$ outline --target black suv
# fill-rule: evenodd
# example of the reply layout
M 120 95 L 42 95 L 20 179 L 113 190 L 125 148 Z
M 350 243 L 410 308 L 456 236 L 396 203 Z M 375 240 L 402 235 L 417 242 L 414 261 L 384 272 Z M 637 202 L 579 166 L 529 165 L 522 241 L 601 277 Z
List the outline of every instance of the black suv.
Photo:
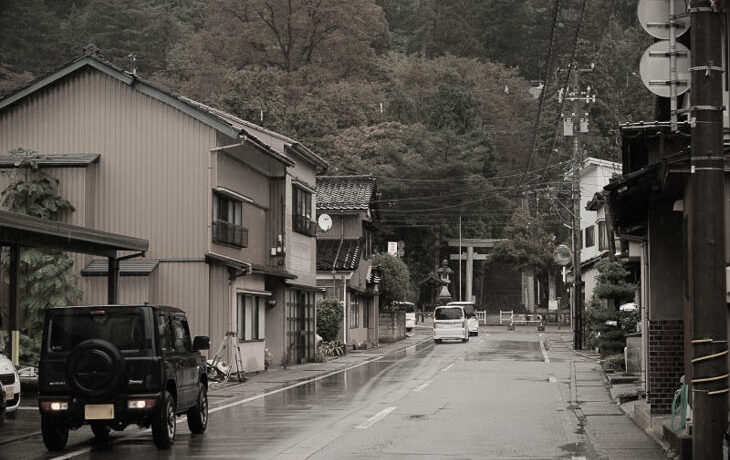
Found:
M 192 342 L 185 313 L 177 308 L 144 304 L 65 307 L 46 309 L 39 374 L 39 403 L 44 444 L 51 451 L 63 449 L 67 443 L 69 430 L 89 424 L 96 438 L 107 438 L 111 429 L 120 430 L 131 424 L 152 428 L 154 442 L 160 448 L 168 448 L 174 442 L 177 414 L 186 414 L 188 426 L 193 434 L 203 433 L 207 427 L 208 411 L 206 361 L 199 351 L 209 349 L 209 337 L 196 337 Z

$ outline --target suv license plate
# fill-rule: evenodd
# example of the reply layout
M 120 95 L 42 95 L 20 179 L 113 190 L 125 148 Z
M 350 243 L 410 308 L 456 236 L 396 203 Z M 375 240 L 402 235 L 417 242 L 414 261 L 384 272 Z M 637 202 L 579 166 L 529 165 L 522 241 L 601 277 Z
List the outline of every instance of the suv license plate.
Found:
M 114 404 L 86 404 L 85 407 L 85 420 L 99 420 L 114 419 Z
M 14 389 L 11 387 L 6 387 L 5 390 L 6 394 L 6 398 L 7 400 L 11 400 L 14 399 Z

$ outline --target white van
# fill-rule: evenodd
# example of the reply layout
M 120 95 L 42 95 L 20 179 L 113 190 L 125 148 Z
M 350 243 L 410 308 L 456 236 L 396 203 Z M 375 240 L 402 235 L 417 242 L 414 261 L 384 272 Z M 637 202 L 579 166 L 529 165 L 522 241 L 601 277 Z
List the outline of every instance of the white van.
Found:
M 455 305 L 459 305 L 463 307 L 465 311 L 467 318 L 467 324 L 469 331 L 470 335 L 478 336 L 479 332 L 479 321 L 476 315 L 475 302 L 459 301 L 454 301 L 447 304 L 448 306 Z
M 435 308 L 433 321 L 434 343 L 439 343 L 444 339 L 456 339 L 466 343 L 469 339 L 469 333 L 466 314 L 462 305 L 448 305 L 446 306 L 440 306 Z

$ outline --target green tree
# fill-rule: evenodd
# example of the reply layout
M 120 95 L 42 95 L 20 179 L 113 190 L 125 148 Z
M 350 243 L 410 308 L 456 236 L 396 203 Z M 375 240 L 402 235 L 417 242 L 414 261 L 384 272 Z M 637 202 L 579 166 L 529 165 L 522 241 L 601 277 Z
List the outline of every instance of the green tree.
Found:
M 494 248 L 493 255 L 495 260 L 506 262 L 518 270 L 535 274 L 547 274 L 556 267 L 553 256 L 555 236 L 545 230 L 539 217 L 533 217 L 522 211 L 518 211 L 513 216 L 511 225 L 506 232 L 509 236 L 507 240 L 497 243 Z
M 373 267 L 378 267 L 382 273 L 382 278 L 379 289 L 379 301 L 382 309 L 387 309 L 393 308 L 394 302 L 408 299 L 411 292 L 410 277 L 408 267 L 401 259 L 386 253 L 379 253 L 374 256 L 372 261 Z
M 625 345 L 625 335 L 636 331 L 636 326 L 638 319 L 638 311 L 619 311 L 618 307 L 622 304 L 633 300 L 636 292 L 636 285 L 627 281 L 630 273 L 625 269 L 623 261 L 605 258 L 597 262 L 596 266 L 599 273 L 593 297 L 586 307 L 586 321 L 588 332 L 587 342 L 589 346 L 598 347 L 603 356 L 622 352 Z
M 76 288 L 76 278 L 73 272 L 73 260 L 61 250 L 21 249 L 18 286 L 19 298 L 18 307 L 25 320 L 21 328 L 21 340 L 20 361 L 27 363 L 37 363 L 39 356 L 44 310 L 51 307 L 62 306 L 77 303 L 82 293 Z M 2 205 L 11 211 L 26 214 L 44 219 L 57 220 L 73 210 L 72 204 L 58 194 L 59 181 L 45 173 L 38 165 L 39 156 L 31 150 L 17 149 L 8 153 L 17 158 L 16 168 L 8 173 L 11 177 L 10 183 L 2 192 Z M 3 267 L 8 268 L 8 257 L 3 257 Z
M 637 287 L 636 285 L 628 281 L 629 273 L 625 268 L 622 260 L 613 260 L 608 258 L 604 258 L 597 262 L 596 267 L 599 273 L 594 293 L 598 298 L 602 299 L 606 302 L 607 306 L 615 310 L 623 303 L 630 302 L 634 299 Z
M 316 323 L 317 332 L 322 338 L 324 342 L 331 342 L 337 339 L 339 329 L 342 324 L 343 316 L 343 310 L 341 302 L 335 298 L 326 298 L 321 300 L 317 304 L 317 325 Z

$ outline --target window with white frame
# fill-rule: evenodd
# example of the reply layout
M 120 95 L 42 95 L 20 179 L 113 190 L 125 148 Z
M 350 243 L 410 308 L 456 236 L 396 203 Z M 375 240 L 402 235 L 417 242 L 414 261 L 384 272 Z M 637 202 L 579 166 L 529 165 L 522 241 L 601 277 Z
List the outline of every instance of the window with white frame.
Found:
M 213 220 L 213 242 L 226 244 L 238 247 L 247 247 L 248 237 L 248 232 L 243 226 L 243 206 L 242 202 L 223 194 L 214 193 Z
M 237 312 L 238 336 L 240 341 L 259 340 L 265 339 L 265 327 L 264 320 L 265 314 L 264 310 L 266 301 L 266 298 L 261 296 L 239 293 L 237 297 Z
M 350 297 L 350 328 L 360 328 L 360 314 L 359 295 L 352 293 Z

